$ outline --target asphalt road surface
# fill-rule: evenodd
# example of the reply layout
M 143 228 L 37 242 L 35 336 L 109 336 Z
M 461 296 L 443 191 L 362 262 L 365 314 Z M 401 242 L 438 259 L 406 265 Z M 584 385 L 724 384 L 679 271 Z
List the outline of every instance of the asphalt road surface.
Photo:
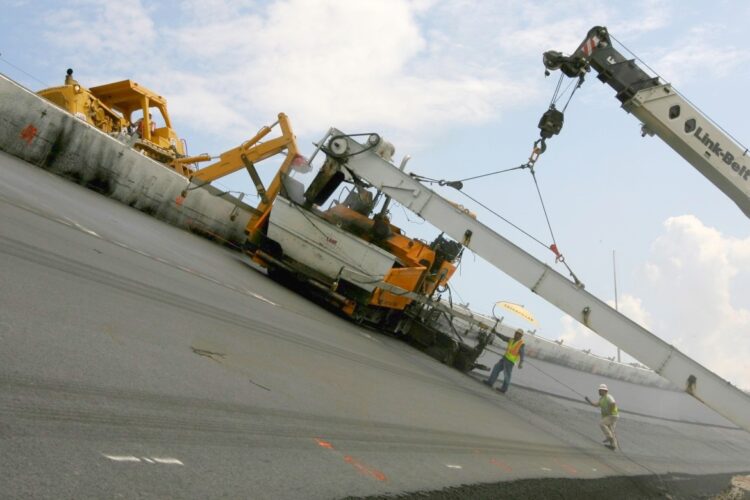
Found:
M 232 252 L 0 153 L 0 498 L 280 498 L 321 499 L 391 494 L 524 479 L 579 479 L 630 476 L 661 477 L 668 473 L 705 475 L 750 470 L 750 436 L 681 394 L 620 384 L 612 393 L 638 408 L 622 416 L 617 428 L 622 449 L 616 453 L 602 447 L 597 411 L 581 402 L 577 392 L 586 391 L 593 397 L 600 378 L 532 360 L 505 397 L 477 382 L 480 375 L 462 375 L 396 340 L 360 328 L 325 311 L 253 270 Z M 661 396 L 679 402 L 679 413 L 658 403 Z

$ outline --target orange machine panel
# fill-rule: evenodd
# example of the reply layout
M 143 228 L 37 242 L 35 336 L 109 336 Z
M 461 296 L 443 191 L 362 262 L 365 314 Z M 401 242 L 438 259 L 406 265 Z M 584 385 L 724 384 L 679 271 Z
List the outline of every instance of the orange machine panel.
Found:
M 419 284 L 422 277 L 427 268 L 423 267 L 412 267 L 410 268 L 394 268 L 389 271 L 384 280 L 386 282 L 408 291 L 414 291 Z M 399 310 L 403 309 L 413 301 L 410 298 L 392 293 L 378 288 L 373 293 L 370 304 Z

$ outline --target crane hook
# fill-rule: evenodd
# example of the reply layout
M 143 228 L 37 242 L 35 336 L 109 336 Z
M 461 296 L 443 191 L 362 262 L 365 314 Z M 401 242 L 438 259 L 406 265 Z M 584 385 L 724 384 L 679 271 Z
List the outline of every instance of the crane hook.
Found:
M 545 138 L 541 138 L 534 142 L 531 154 L 529 158 L 526 166 L 533 169 L 533 167 L 536 162 L 541 154 L 543 154 L 546 150 L 546 145 Z

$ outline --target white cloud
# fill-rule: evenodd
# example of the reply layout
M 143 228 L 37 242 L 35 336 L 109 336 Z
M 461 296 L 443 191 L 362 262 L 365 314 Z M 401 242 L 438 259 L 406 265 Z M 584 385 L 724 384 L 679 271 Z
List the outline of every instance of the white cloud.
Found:
M 256 0 L 182 0 L 179 5 L 189 18 L 200 20 L 207 23 L 214 23 L 218 21 L 225 21 L 233 19 L 242 14 L 257 4 Z
M 566 54 L 572 53 L 577 48 L 593 25 L 593 22 L 583 18 L 573 18 L 560 20 L 552 23 L 538 24 L 528 27 L 518 28 L 504 33 L 498 40 L 502 47 L 506 50 L 517 55 L 524 55 L 528 57 L 534 57 L 539 60 L 541 70 L 541 54 L 548 50 L 557 50 Z
M 562 328 L 559 338 L 563 340 L 565 345 L 581 349 L 590 349 L 593 354 L 609 358 L 615 356 L 617 347 L 580 323 L 576 321 L 569 315 L 565 315 L 560 319 Z M 652 320 L 650 315 L 644 308 L 641 299 L 628 293 L 618 296 L 618 311 L 645 328 L 650 329 Z M 635 361 L 629 356 L 623 356 L 622 362 L 630 362 Z M 608 306 L 615 308 L 614 300 L 608 300 Z
M 590 350 L 594 354 L 605 357 L 611 357 L 615 355 L 616 351 L 616 347 L 594 332 L 575 320 L 570 315 L 565 315 L 560 319 L 561 327 L 561 332 L 558 339 L 562 341 L 565 346 L 581 349 Z
M 709 26 L 692 27 L 688 36 L 660 50 L 654 52 L 655 59 L 651 66 L 657 71 L 668 81 L 679 84 L 695 76 L 703 78 L 723 78 L 731 74 L 739 67 L 747 63 L 750 57 L 746 50 L 740 49 L 732 45 L 725 34 L 722 26 Z
M 586 352 L 596 356 L 614 361 L 618 361 L 618 354 L 620 362 L 640 367 L 644 366 L 626 352 L 621 350 L 618 352 L 618 347 L 603 338 L 576 321 L 571 316 L 563 316 L 560 321 L 562 328 L 558 341 L 562 341 L 562 345 L 566 346 Z
M 670 5 L 663 0 L 645 0 L 639 5 L 634 6 L 639 15 L 634 19 L 614 19 L 610 27 L 611 32 L 620 40 L 632 39 L 639 35 L 659 29 L 667 25 L 671 14 Z
M 750 388 L 750 366 L 747 361 L 750 357 L 750 304 L 745 298 L 750 296 L 750 237 L 742 239 L 727 237 L 714 228 L 707 227 L 693 215 L 668 218 L 664 225 L 664 232 L 653 243 L 649 259 L 642 267 L 643 282 L 642 293 L 643 299 L 627 293 L 619 297 L 619 311 L 700 363 L 742 388 Z M 592 349 L 593 353 L 610 357 L 615 350 L 614 346 L 568 316 L 561 318 L 562 330 L 560 337 L 568 345 L 579 348 Z M 614 308 L 614 301 L 607 302 Z
M 298 133 L 318 132 L 330 125 L 396 131 L 405 135 L 430 134 L 442 128 L 481 123 L 496 118 L 501 110 L 533 99 L 541 81 L 526 79 L 503 67 L 496 31 L 479 32 L 475 29 L 491 21 L 475 8 L 455 2 L 393 0 L 357 2 L 282 0 L 262 5 L 252 2 L 233 3 L 224 0 L 188 1 L 172 14 L 175 22 L 166 24 L 156 20 L 164 14 L 158 7 L 147 8 L 138 0 L 114 3 L 91 0 L 81 0 L 46 14 L 47 37 L 72 55 L 66 59 L 83 67 L 97 60 L 106 61 L 99 70 L 108 76 L 120 71 L 123 78 L 138 78 L 143 84 L 168 97 L 174 117 L 207 116 L 202 130 L 226 136 L 226 125 L 271 121 L 280 110 L 289 114 Z M 456 7 L 465 13 L 459 34 L 452 28 Z M 493 9 L 486 13 L 504 19 L 502 10 Z M 117 26 L 112 30 L 92 30 L 89 26 Z M 89 68 L 81 74 L 95 76 Z M 411 139 L 402 136 L 401 144 Z M 193 87 L 182 85 L 191 80 Z
M 157 75 L 157 80 L 164 82 L 159 92 L 169 96 L 168 104 L 173 122 L 178 123 L 189 123 L 196 129 L 210 128 L 224 131 L 224 137 L 237 141 L 247 138 L 258 126 L 253 124 L 249 118 L 245 116 L 223 98 L 223 94 L 217 91 L 217 85 L 209 77 L 179 72 L 170 72 L 169 74 Z M 273 121 L 275 117 L 269 116 L 269 123 Z
M 539 71 L 518 70 L 531 67 L 528 59 L 548 49 L 573 50 L 591 26 L 609 19 L 630 19 L 604 2 L 583 1 L 530 3 L 518 0 L 480 4 L 465 1 L 397 0 L 342 2 L 335 0 L 279 0 L 268 3 L 246 0 L 187 0 L 176 7 L 145 6 L 141 0 L 120 1 L 76 0 L 46 14 L 47 38 L 69 53 L 67 60 L 84 68 L 83 75 L 95 77 L 91 61 L 103 61 L 98 71 L 107 76 L 120 72 L 122 78 L 135 78 L 168 98 L 174 118 L 204 119 L 202 130 L 220 136 L 239 136 L 238 128 L 271 121 L 280 110 L 289 114 L 298 133 L 318 132 L 332 125 L 397 133 L 401 145 L 446 128 L 483 123 L 497 118 L 503 111 L 536 99 L 543 84 Z M 663 9 L 657 0 L 647 0 L 640 5 L 647 21 L 633 23 L 633 30 L 647 31 L 661 25 Z M 165 24 L 162 18 L 169 13 L 171 22 Z M 113 26 L 110 30 L 90 26 Z
M 665 231 L 653 244 L 650 259 L 643 272 L 647 283 L 648 303 L 654 317 L 658 319 L 654 332 L 674 343 L 679 349 L 740 387 L 750 387 L 750 369 L 747 362 L 750 357 L 750 309 L 746 297 L 750 296 L 750 237 L 743 239 L 727 237 L 717 230 L 706 226 L 693 215 L 669 218 L 664 224 Z
M 643 302 L 641 299 L 633 295 L 625 293 L 618 297 L 617 306 L 619 312 L 623 314 L 646 329 L 651 329 L 652 319 L 650 313 L 644 309 Z M 615 307 L 615 301 L 613 300 L 606 301 L 610 307 Z
M 110 66 L 120 67 L 123 56 L 128 59 L 141 57 L 150 50 L 155 50 L 156 31 L 154 22 L 140 0 L 101 1 L 93 0 L 74 0 L 64 3 L 65 7 L 45 13 L 45 19 L 48 29 L 46 36 L 55 46 L 66 49 L 80 56 L 107 55 L 106 63 Z
M 429 41 L 416 20 L 430 5 L 394 0 L 383 2 L 311 2 L 288 0 L 272 4 L 265 12 L 241 15 L 229 21 L 181 27 L 170 31 L 184 51 L 213 62 L 212 77 L 221 83 L 226 96 L 235 99 L 235 106 L 252 114 L 272 116 L 282 109 L 290 115 L 298 132 L 318 131 L 334 123 L 338 126 L 383 127 L 404 130 L 444 124 L 476 123 L 484 121 L 495 115 L 499 106 L 521 101 L 529 93 L 521 83 L 511 81 L 492 69 L 484 68 L 465 71 L 451 71 L 450 66 L 458 66 L 458 61 L 448 61 L 431 49 L 441 41 L 438 33 Z

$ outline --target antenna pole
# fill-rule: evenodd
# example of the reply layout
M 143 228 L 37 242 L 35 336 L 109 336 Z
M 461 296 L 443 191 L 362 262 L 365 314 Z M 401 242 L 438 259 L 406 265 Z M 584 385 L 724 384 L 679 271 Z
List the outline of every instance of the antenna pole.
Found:
M 618 302 L 617 283 L 616 264 L 616 260 L 615 251 L 614 248 L 612 253 L 613 265 L 613 278 L 614 286 L 615 308 L 619 312 Z M 617 347 L 617 359 L 618 363 L 621 362 L 621 351 L 619 347 Z

